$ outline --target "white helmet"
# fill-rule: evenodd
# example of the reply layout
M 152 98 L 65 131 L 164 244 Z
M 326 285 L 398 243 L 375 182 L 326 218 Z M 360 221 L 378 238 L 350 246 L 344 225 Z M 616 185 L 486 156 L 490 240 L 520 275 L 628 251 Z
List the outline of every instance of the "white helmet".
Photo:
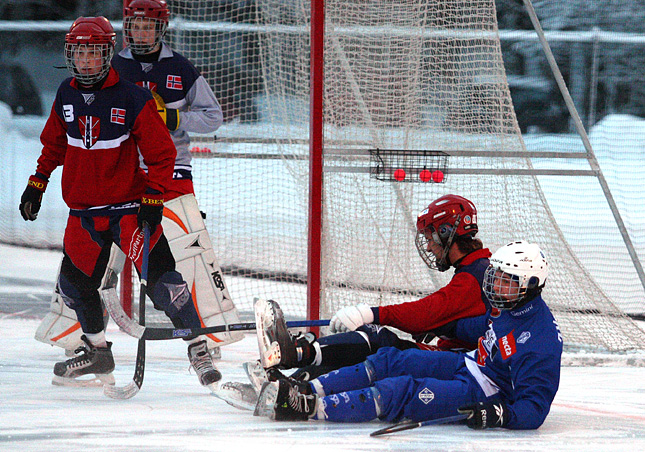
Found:
M 486 271 L 484 276 L 482 288 L 492 306 L 499 309 L 513 309 L 521 306 L 533 299 L 542 291 L 548 274 L 548 263 L 538 245 L 529 243 L 525 241 L 515 241 L 497 250 L 490 259 L 490 265 Z

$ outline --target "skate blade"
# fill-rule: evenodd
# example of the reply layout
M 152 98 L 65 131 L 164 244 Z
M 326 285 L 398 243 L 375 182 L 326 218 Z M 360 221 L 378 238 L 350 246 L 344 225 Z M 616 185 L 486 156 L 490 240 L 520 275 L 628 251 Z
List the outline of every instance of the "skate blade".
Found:
M 274 420 L 275 418 L 275 403 L 278 395 L 279 387 L 279 382 L 270 382 L 268 381 L 264 383 L 254 410 L 254 416 L 258 416 L 267 417 Z
M 68 377 L 61 377 L 55 375 L 52 379 L 52 384 L 56 386 L 77 387 L 102 387 L 105 385 L 115 385 L 115 379 L 112 373 L 108 374 L 95 374 L 95 378 L 83 379 Z
M 210 387 L 212 395 L 224 401 L 230 405 L 236 408 L 247 411 L 254 411 L 258 398 L 258 396 L 251 384 L 236 382 L 230 382 L 224 383 L 218 387 Z
M 268 379 L 265 369 L 261 365 L 260 361 L 255 361 L 251 362 L 247 362 L 243 363 L 243 367 L 252 386 L 257 395 L 261 393 L 262 386 Z

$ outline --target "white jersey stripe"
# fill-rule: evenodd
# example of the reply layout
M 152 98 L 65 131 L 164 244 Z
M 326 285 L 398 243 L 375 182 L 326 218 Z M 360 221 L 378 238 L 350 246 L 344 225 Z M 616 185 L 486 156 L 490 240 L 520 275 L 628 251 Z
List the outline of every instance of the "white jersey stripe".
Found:
M 99 140 L 89 149 L 95 150 L 112 149 L 119 148 L 122 143 L 127 140 L 130 136 L 130 132 L 129 132 L 115 139 L 111 140 Z M 68 145 L 79 148 L 83 149 L 87 149 L 85 145 L 84 140 L 72 137 L 67 134 L 67 139 Z

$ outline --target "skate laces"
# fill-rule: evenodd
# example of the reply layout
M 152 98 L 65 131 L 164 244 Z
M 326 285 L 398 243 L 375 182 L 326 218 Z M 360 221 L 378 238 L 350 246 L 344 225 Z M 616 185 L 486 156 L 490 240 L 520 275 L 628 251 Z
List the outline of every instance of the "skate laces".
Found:
M 93 350 L 89 348 L 85 345 L 81 345 L 76 349 L 74 351 L 75 354 L 79 355 L 65 361 L 65 365 L 69 368 L 80 367 L 90 362 L 91 362 L 91 355 L 93 354 Z
M 214 370 L 212 359 L 206 348 L 204 344 L 195 345 L 190 352 L 190 363 L 198 375 L 202 375 L 210 371 Z
M 299 392 L 298 388 L 291 385 L 289 389 L 288 400 L 289 405 L 292 409 L 299 412 L 308 413 L 309 409 L 307 397 Z

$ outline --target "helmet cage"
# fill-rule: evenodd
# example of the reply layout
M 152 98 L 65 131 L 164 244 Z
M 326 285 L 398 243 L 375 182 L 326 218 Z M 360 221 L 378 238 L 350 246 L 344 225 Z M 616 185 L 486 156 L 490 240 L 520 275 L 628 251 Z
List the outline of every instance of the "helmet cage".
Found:
M 106 18 L 102 17 L 80 17 L 73 23 L 65 37 L 64 55 L 67 69 L 82 85 L 92 85 L 102 80 L 108 73 L 110 69 L 110 64 L 113 56 L 116 39 L 116 35 L 110 23 Z M 77 63 L 81 63 L 82 68 L 77 67 Z
M 64 52 L 67 69 L 82 85 L 92 85 L 102 80 L 108 73 L 110 69 L 110 65 L 114 52 L 114 45 L 106 44 L 66 43 Z M 100 63 L 87 66 L 83 69 L 77 68 L 77 55 L 85 52 L 86 54 L 100 54 Z M 87 57 L 86 62 L 90 62 L 91 58 Z
M 451 265 L 448 258 L 449 251 L 454 241 L 461 217 L 457 215 L 453 224 L 443 223 L 438 226 L 438 231 L 433 224 L 422 230 L 418 230 L 415 240 L 415 244 L 420 256 L 429 268 L 443 272 L 449 269 Z M 442 247 L 442 255 L 440 259 L 431 251 L 428 248 L 429 239 L 428 234 L 434 243 Z
M 168 21 L 163 19 L 147 17 L 142 15 L 130 16 L 124 18 L 124 37 L 126 45 L 133 54 L 142 55 L 148 54 L 155 51 L 160 44 L 167 30 Z M 151 24 L 154 28 L 154 40 L 151 42 L 146 42 L 135 38 L 133 34 L 133 27 L 139 26 L 141 28 L 150 26 Z
M 522 241 L 511 243 L 497 251 L 490 259 L 490 264 L 484 274 L 482 290 L 493 307 L 503 310 L 515 309 L 524 305 L 540 294 L 544 286 L 548 273 L 548 264 L 541 250 L 535 245 Z

